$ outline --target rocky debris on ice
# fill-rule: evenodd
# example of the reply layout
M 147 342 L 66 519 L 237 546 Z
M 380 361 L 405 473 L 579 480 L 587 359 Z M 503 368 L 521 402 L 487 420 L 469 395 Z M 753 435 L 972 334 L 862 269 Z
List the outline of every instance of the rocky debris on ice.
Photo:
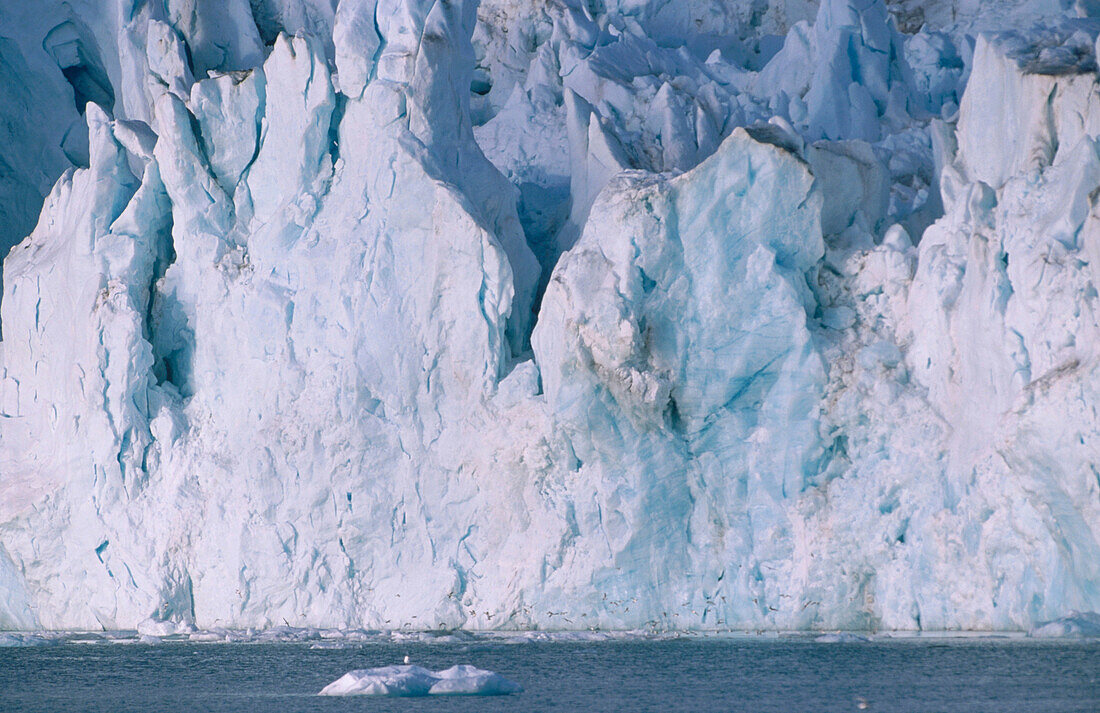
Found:
M 1049 26 L 1034 26 L 1023 32 L 1010 30 L 989 34 L 989 39 L 1005 57 L 1016 63 L 1025 74 L 1051 75 L 1055 76 L 1094 73 L 1098 68 L 1095 50 L 1096 37 L 1100 31 L 1100 15 L 1094 18 L 1064 19 Z
M 431 695 L 506 695 L 523 692 L 521 686 L 494 672 L 480 669 L 469 665 L 457 665 L 441 671 L 431 671 L 416 665 L 394 665 L 383 667 L 351 671 L 323 688 L 318 695 L 327 696 L 372 695 L 403 697 L 415 697 Z

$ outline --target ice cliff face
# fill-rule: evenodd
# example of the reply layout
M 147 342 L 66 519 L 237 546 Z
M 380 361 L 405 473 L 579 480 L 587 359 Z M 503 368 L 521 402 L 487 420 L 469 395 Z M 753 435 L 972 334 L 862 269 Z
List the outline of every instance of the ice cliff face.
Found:
M 1046 18 L 1045 30 L 983 35 L 981 3 L 931 4 L 851 0 L 701 3 L 370 0 L 117 3 L 14 4 L 1 10 L 0 71 L 14 101 L 0 104 L 12 141 L 1 146 L 2 210 L 24 213 L 59 171 L 33 232 L 5 258 L 0 351 L 0 626 L 58 628 L 297 625 L 382 628 L 1022 628 L 1075 611 L 1100 610 L 1100 439 L 1096 265 L 1100 264 L 1100 90 L 1090 4 L 1011 3 L 1005 18 Z M 40 122 L 29 115 L 39 103 L 63 108 Z

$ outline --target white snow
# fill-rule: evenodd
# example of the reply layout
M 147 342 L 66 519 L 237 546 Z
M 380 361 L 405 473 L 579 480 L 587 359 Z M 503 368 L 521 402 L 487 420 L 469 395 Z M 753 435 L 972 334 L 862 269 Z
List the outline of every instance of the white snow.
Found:
M 383 667 L 351 671 L 323 688 L 319 696 L 373 695 L 411 697 L 433 695 L 505 695 L 523 692 L 521 686 L 491 671 L 484 670 L 468 665 L 457 665 L 441 671 L 431 671 L 416 665 L 395 665 Z
M 0 115 L 0 230 L 31 231 L 4 261 L 0 357 L 0 629 L 135 629 L 150 639 L 237 640 L 240 636 L 322 639 L 322 631 L 591 630 L 1028 630 L 1076 611 L 1100 611 L 1099 217 L 1100 135 L 1096 23 L 1088 3 L 853 0 L 739 2 L 433 0 L 156 0 L 118 13 L 90 0 L 26 0 L 0 7 Z

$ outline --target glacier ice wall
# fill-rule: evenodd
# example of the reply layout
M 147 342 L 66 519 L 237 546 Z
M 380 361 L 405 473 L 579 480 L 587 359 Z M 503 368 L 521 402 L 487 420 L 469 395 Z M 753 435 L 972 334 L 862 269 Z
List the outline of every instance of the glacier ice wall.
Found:
M 33 231 L 4 260 L 0 370 L 0 628 L 136 628 L 293 625 L 373 628 L 1020 629 L 1076 611 L 1100 610 L 1100 423 L 1095 412 L 1100 119 L 1095 21 L 1087 3 L 1011 2 L 1004 18 L 1046 19 L 1044 28 L 985 35 L 983 3 L 775 0 L 769 3 L 359 0 L 118 1 L 0 9 L 0 66 L 23 103 L 0 105 L 19 141 L 4 145 L 3 207 L 24 212 L 55 178 Z M 68 109 L 38 123 L 29 107 L 50 102 Z

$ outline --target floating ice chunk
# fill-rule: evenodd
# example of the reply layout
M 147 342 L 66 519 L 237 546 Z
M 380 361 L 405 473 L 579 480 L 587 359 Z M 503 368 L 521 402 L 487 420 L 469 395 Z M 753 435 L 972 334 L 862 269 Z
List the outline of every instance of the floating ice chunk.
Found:
M 862 643 L 871 641 L 868 637 L 848 632 L 837 632 L 835 633 L 830 633 L 817 636 L 814 640 L 817 643 Z
M 28 633 L 2 632 L 0 635 L 0 648 L 47 646 L 57 644 L 58 640 L 51 637 Z
M 354 695 L 379 695 L 401 697 L 410 697 L 432 695 L 504 695 L 522 692 L 522 687 L 494 672 L 480 669 L 470 665 L 458 665 L 435 673 L 417 665 L 397 665 L 351 671 L 322 689 L 319 695 L 333 696 Z
M 351 671 L 323 688 L 319 694 L 328 696 L 349 695 L 425 696 L 429 694 L 434 683 L 438 680 L 431 671 L 415 665 L 400 665 Z
M 522 692 L 522 687 L 518 684 L 491 671 L 479 669 L 470 665 L 457 665 L 436 674 L 439 679 L 431 688 L 430 693 L 434 695 L 505 695 Z
M 1089 638 L 1100 637 L 1100 613 L 1094 612 L 1073 612 L 1067 616 L 1040 625 L 1028 631 L 1028 636 L 1036 638 Z

